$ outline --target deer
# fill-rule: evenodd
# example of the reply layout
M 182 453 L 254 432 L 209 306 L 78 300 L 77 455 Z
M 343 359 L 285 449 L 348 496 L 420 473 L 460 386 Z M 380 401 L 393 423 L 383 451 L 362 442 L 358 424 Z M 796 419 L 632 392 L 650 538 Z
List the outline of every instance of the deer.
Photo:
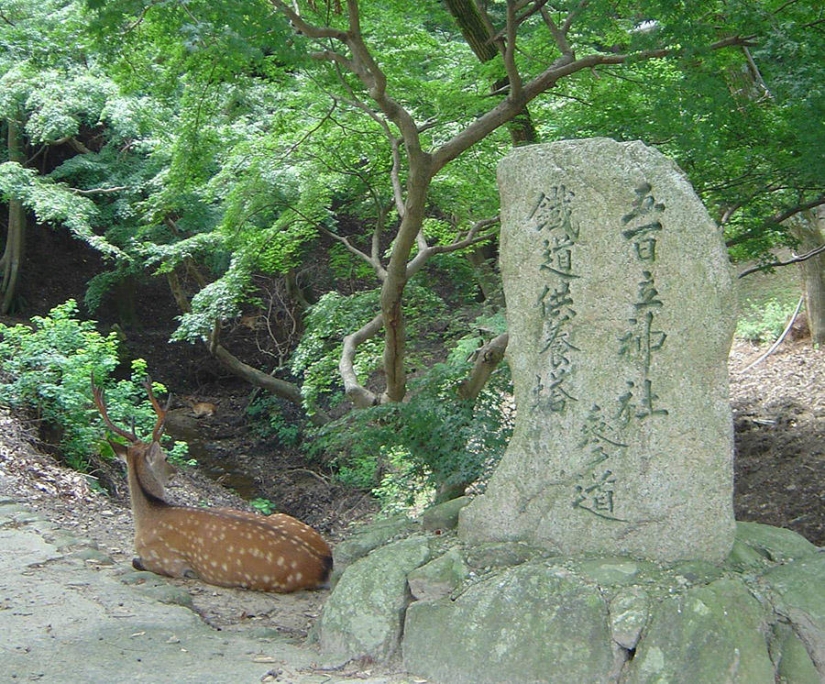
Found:
M 137 439 L 133 421 L 130 432 L 117 426 L 109 419 L 103 391 L 92 381 L 92 393 L 95 404 L 108 430 L 127 441 L 127 446 L 112 439 L 108 440 L 115 453 L 126 465 L 128 486 L 135 529 L 134 544 L 137 555 L 132 562 L 133 568 L 175 578 L 197 579 L 213 585 L 281 593 L 326 587 L 332 568 L 331 548 L 315 529 L 286 514 L 263 515 L 226 508 L 192 508 L 168 503 L 165 498 L 165 486 L 176 471 L 160 444 L 169 403 L 163 408 L 153 393 L 150 379 L 143 383 L 157 417 L 150 442 Z
M 197 419 L 204 418 L 211 418 L 216 414 L 217 410 L 216 404 L 210 402 L 198 401 L 193 397 L 182 397 L 183 401 L 189 405 L 192 411 L 192 415 Z

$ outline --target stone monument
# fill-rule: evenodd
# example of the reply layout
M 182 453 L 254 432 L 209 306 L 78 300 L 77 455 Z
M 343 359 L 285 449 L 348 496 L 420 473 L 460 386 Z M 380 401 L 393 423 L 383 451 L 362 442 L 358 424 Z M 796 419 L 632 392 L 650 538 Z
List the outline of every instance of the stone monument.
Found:
M 567 555 L 614 554 L 667 562 L 692 559 L 721 562 L 732 549 L 735 527 L 732 504 L 733 433 L 726 364 L 735 323 L 735 306 L 726 252 L 720 232 L 676 164 L 640 142 L 620 143 L 605 138 L 527 146 L 513 151 L 499 165 L 498 178 L 502 202 L 501 262 L 510 338 L 507 353 L 514 381 L 517 415 L 513 437 L 485 492 L 462 511 L 458 535 L 467 543 L 519 541 Z
M 726 361 L 733 328 L 733 303 L 727 261 L 720 234 L 676 165 L 642 144 L 600 139 L 521 148 L 499 165 L 502 200 L 502 263 L 510 333 L 509 354 L 518 406 L 515 434 L 484 495 L 447 502 L 425 511 L 420 520 L 397 518 L 372 525 L 334 547 L 335 565 L 340 577 L 315 628 L 320 651 L 333 666 L 357 658 L 398 666 L 435 684 L 526 684 L 698 682 L 821 684 L 825 678 L 825 553 L 789 530 L 751 523 L 734 524 L 732 512 L 732 420 L 728 403 Z

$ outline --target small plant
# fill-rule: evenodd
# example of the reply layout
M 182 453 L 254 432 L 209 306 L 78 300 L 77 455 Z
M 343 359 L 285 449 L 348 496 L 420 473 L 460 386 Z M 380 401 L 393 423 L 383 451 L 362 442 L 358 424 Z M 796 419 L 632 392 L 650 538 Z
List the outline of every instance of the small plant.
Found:
M 82 321 L 77 318 L 77 305 L 73 299 L 54 308 L 46 317 L 32 317 L 33 327 L 19 324 L 11 327 L 0 324 L 0 360 L 4 371 L 0 386 L 0 402 L 12 408 L 33 410 L 38 418 L 54 427 L 60 436 L 59 445 L 68 466 L 85 473 L 90 468 L 90 454 L 97 452 L 111 456 L 111 449 L 103 439 L 105 429 L 91 399 L 90 383 L 93 376 L 96 384 L 106 387 L 110 416 L 119 423 L 127 425 L 133 421 L 138 434 L 150 434 L 157 419 L 141 384 L 147 376 L 146 362 L 141 359 L 133 360 L 131 379 L 110 383 L 104 381 L 118 365 L 118 335 L 114 332 L 105 337 L 95 329 L 93 321 Z M 172 452 L 185 458 L 185 446 L 176 446 Z M 157 391 L 165 391 L 162 385 L 155 384 Z
M 188 443 L 177 441 L 166 451 L 168 462 L 175 466 L 197 467 L 198 461 L 193 458 L 189 458 Z
M 771 342 L 777 339 L 783 332 L 794 310 L 794 304 L 782 304 L 776 298 L 772 298 L 759 305 L 748 300 L 747 308 L 738 321 L 735 335 L 741 339 L 757 343 Z
M 276 512 L 276 508 L 273 502 L 265 498 L 256 498 L 249 501 L 249 505 L 257 512 L 264 515 L 270 515 Z

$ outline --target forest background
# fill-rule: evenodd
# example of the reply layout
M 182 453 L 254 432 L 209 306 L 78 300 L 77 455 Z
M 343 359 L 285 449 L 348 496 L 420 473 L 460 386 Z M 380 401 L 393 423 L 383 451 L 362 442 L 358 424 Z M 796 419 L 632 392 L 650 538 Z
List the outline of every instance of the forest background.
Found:
M 422 493 L 446 500 L 485 478 L 503 451 L 511 428 L 504 306 L 497 270 L 497 161 L 514 145 L 593 136 L 645 141 L 678 162 L 721 227 L 733 262 L 798 262 L 803 270 L 806 308 L 814 345 L 825 341 L 825 10 L 814 0 L 686 2 L 521 1 L 327 2 L 139 0 L 1 0 L 0 10 L 0 126 L 6 143 L 0 166 L 0 194 L 5 212 L 0 311 L 24 323 L 2 326 L 0 402 L 36 412 L 73 466 L 95 471 L 108 450 L 89 393 L 89 374 L 106 387 L 115 422 L 135 417 L 144 435 L 154 418 L 139 383 L 150 373 L 177 392 L 193 386 L 128 353 L 146 333 L 137 303 L 165 295 L 178 310 L 161 310 L 173 341 L 154 340 L 163 357 L 199 353 L 250 388 L 249 417 L 343 483 L 377 492 L 390 505 Z M 87 284 L 83 302 L 67 301 L 47 314 L 20 295 L 26 260 L 26 240 L 45 227 L 87 244 L 101 259 L 72 267 Z M 109 307 L 117 320 L 103 328 L 92 321 Z M 185 459 L 182 443 L 172 453 Z

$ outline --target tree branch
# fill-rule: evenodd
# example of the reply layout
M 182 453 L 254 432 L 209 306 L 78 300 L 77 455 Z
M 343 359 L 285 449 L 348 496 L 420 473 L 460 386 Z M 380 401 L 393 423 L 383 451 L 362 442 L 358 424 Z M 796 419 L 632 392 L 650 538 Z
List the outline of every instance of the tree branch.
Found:
M 494 370 L 503 359 L 509 340 L 509 333 L 503 333 L 495 338 L 479 349 L 476 354 L 474 366 L 469 376 L 459 387 L 459 396 L 463 399 L 475 401 Z
M 451 253 L 471 246 L 492 238 L 492 233 L 477 234 L 481 231 L 499 223 L 500 219 L 496 217 L 480 220 L 473 225 L 464 237 L 446 245 L 440 245 L 426 246 L 417 253 L 407 266 L 407 278 L 411 277 L 421 269 L 431 257 L 437 254 Z
M 740 279 L 753 273 L 768 270 L 777 267 L 781 267 L 806 261 L 824 252 L 825 252 L 825 244 L 801 255 L 794 255 L 789 261 L 776 261 L 747 269 L 738 275 L 737 278 Z
M 565 28 L 560 28 L 552 18 L 546 8 L 542 6 L 541 11 L 542 17 L 562 55 L 573 55 L 573 50 L 567 38 L 567 30 L 569 30 L 569 26 L 566 22 Z M 573 13 L 569 12 L 567 21 L 569 21 Z
M 342 377 L 346 394 L 356 407 L 365 408 L 380 403 L 375 394 L 364 388 L 358 380 L 354 367 L 355 354 L 359 345 L 376 335 L 383 325 L 383 317 L 380 313 L 359 330 L 345 337 L 343 341 L 343 348 L 339 364 L 339 371 Z
M 379 279 L 383 281 L 386 276 L 386 271 L 380 261 L 369 255 L 352 245 L 348 239 L 333 232 L 318 223 L 317 228 L 324 234 L 340 243 L 351 253 L 368 264 L 374 271 Z
M 727 241 L 725 246 L 730 247 L 742 243 L 750 239 L 769 226 L 777 225 L 787 220 L 800 213 L 820 206 L 825 205 L 825 195 L 822 195 L 809 202 L 778 212 L 764 221 L 759 227 L 744 232 Z
M 632 58 L 639 61 L 670 56 L 679 52 L 669 47 L 632 54 L 592 54 L 577 59 L 571 54 L 563 55 L 545 70 L 524 85 L 520 97 L 514 97 L 514 91 L 496 107 L 476 119 L 462 131 L 446 142 L 432 154 L 432 171 L 433 175 L 451 161 L 519 113 L 529 102 L 553 87 L 561 79 L 583 70 L 604 66 L 622 64 Z M 708 50 L 716 50 L 732 46 L 749 46 L 750 37 L 733 36 L 716 42 L 709 46 Z
M 289 19 L 296 31 L 311 38 L 316 39 L 330 38 L 342 42 L 346 42 L 346 33 L 337 29 L 313 25 L 306 22 L 297 11 L 281 0 L 271 0 L 274 7 L 282 12 Z
M 68 144 L 72 149 L 81 154 L 90 154 L 91 150 L 73 136 L 64 136 L 64 137 L 50 142 L 51 145 L 57 145 Z
M 86 190 L 74 188 L 70 189 L 74 194 L 83 195 L 115 193 L 132 189 L 130 186 L 113 186 L 115 187 L 103 188 L 95 188 Z

